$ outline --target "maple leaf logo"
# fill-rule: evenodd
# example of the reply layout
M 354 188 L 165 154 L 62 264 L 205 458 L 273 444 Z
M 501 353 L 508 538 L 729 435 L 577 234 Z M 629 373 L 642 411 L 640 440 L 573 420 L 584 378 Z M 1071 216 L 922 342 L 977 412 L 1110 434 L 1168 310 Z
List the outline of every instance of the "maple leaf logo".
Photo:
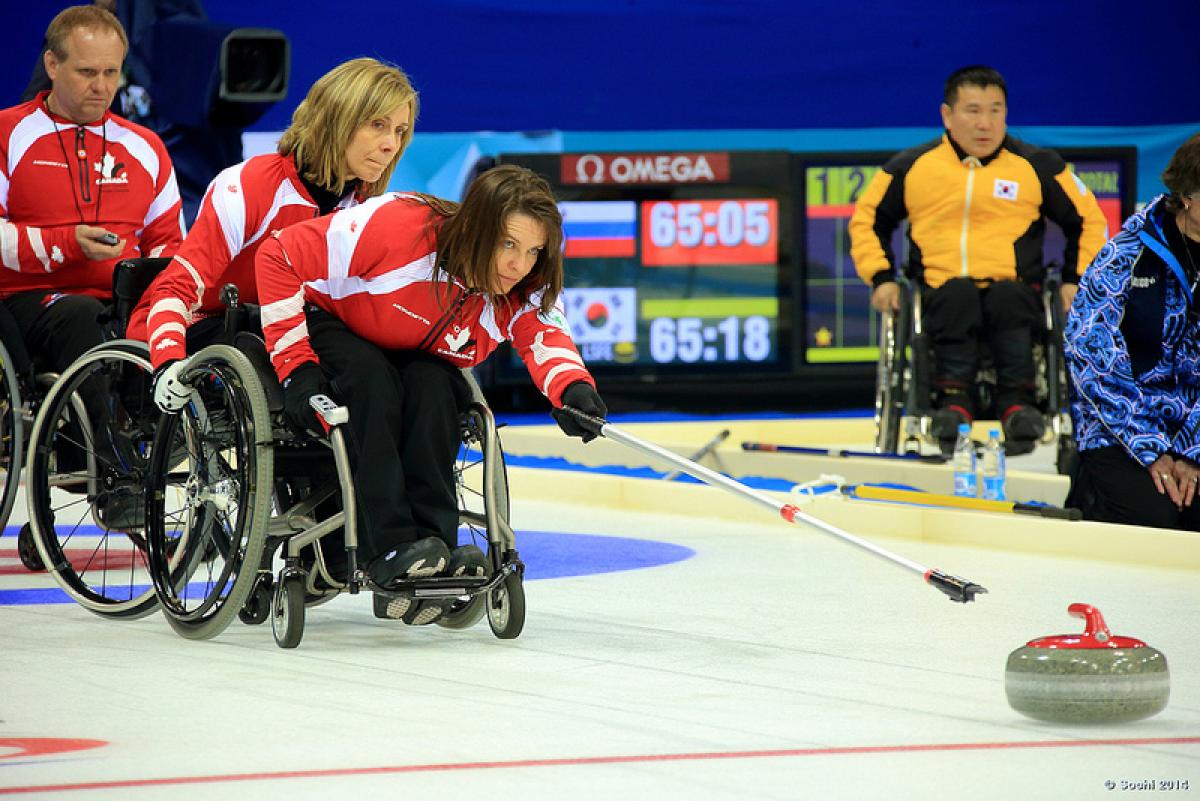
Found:
M 105 153 L 102 161 L 94 163 L 94 168 L 104 179 L 112 179 L 122 171 L 124 167 L 124 163 L 116 163 L 112 153 Z

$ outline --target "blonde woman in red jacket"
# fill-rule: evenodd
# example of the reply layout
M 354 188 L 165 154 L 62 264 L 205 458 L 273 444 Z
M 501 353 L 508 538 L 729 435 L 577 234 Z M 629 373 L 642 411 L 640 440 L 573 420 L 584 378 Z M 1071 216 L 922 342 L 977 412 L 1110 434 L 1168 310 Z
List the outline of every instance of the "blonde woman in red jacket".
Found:
M 154 281 L 131 316 L 127 335 L 149 342 L 152 364 L 157 372 L 155 400 L 164 411 L 175 411 L 189 397 L 174 379 L 179 369 L 171 365 L 210 341 L 220 332 L 224 309 L 219 292 L 227 283 L 237 285 L 242 303 L 257 303 L 258 297 L 254 276 L 254 253 L 273 231 L 344 208 L 383 193 L 412 136 L 419 98 L 405 73 L 394 65 L 371 58 L 357 58 L 341 63 L 316 81 L 294 113 L 290 127 L 282 134 L 276 153 L 259 155 L 221 171 L 209 186 L 192 229 L 166 269 Z

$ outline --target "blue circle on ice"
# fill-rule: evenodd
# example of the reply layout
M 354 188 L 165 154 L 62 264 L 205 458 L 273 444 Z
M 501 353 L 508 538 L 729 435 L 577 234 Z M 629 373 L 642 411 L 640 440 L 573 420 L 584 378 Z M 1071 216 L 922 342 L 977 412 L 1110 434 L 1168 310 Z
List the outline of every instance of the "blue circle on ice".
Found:
M 612 536 L 544 531 L 516 531 L 516 546 L 521 559 L 526 565 L 525 578 L 534 580 L 606 573 L 665 565 L 685 560 L 696 554 L 692 549 L 667 542 Z
M 695 555 L 695 551 L 686 547 L 666 542 L 625 537 L 546 531 L 516 531 L 516 543 L 518 552 L 526 567 L 525 578 L 531 580 L 572 577 L 652 567 L 683 561 Z M 72 603 L 72 599 L 56 585 L 52 587 L 21 588 L 17 587 L 0 589 L 0 606 Z M 2 532 L 5 537 L 16 537 L 17 527 Z M 149 585 L 130 588 L 135 594 L 149 589 Z M 11 556 L 15 566 L 16 556 L 14 543 Z M 22 568 L 11 572 L 18 575 L 25 573 Z

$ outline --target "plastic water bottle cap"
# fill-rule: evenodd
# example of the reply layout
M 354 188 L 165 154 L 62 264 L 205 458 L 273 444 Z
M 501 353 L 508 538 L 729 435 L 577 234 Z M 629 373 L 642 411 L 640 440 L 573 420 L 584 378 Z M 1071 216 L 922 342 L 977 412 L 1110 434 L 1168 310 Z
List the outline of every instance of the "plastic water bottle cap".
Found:
M 967 423 L 960 423 L 958 427 L 958 433 L 961 435 L 970 433 L 970 425 Z
M 999 439 L 1001 431 L 997 428 L 992 428 L 989 432 L 989 437 L 993 439 Z

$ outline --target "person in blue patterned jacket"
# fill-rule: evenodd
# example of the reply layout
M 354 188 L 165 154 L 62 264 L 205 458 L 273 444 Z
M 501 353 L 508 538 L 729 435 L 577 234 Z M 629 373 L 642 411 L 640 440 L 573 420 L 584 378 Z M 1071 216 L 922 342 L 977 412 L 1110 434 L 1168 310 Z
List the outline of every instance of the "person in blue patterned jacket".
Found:
M 1067 504 L 1082 509 L 1085 519 L 1200 531 L 1200 504 L 1196 498 L 1200 479 L 1200 349 L 1200 279 L 1200 133 L 1189 138 L 1174 154 L 1161 178 L 1168 191 L 1126 221 L 1120 233 L 1104 246 L 1080 282 L 1080 289 L 1068 315 L 1065 333 L 1066 355 L 1073 385 L 1072 414 L 1081 458 Z

